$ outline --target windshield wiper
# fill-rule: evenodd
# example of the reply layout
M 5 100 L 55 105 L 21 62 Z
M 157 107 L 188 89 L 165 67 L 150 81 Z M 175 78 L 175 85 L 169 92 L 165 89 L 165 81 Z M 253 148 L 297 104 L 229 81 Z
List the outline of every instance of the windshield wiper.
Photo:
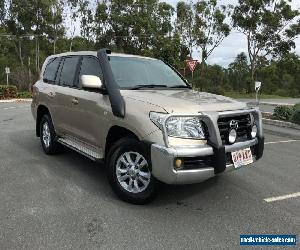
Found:
M 136 90 L 144 88 L 154 88 L 159 87 L 166 88 L 169 86 L 165 85 L 161 85 L 150 84 L 146 85 L 137 85 L 129 89 L 134 90 Z
M 187 88 L 191 89 L 191 86 L 185 85 L 176 85 L 174 86 L 169 87 L 172 88 Z

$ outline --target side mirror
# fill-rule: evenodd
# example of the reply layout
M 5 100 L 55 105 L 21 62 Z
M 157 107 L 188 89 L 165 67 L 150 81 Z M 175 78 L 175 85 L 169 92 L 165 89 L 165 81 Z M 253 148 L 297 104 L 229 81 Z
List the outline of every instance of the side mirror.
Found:
M 82 75 L 81 77 L 82 87 L 84 88 L 97 89 L 101 89 L 103 85 L 101 79 L 99 77 L 92 75 Z

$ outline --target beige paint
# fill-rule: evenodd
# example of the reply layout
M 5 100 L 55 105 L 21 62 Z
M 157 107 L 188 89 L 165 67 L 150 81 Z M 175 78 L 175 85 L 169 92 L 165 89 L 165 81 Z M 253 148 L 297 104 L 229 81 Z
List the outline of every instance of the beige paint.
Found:
M 118 118 L 113 115 L 108 95 L 103 95 L 97 92 L 82 90 L 54 85 L 47 84 L 40 80 L 34 86 L 34 93 L 32 105 L 32 111 L 35 118 L 38 105 L 45 105 L 49 110 L 58 136 L 72 136 L 100 149 L 104 152 L 107 134 L 112 126 L 118 126 L 123 127 L 133 132 L 141 140 L 146 140 L 154 142 L 159 145 L 164 145 L 162 132 L 153 123 L 149 118 L 149 111 L 167 113 L 196 114 L 202 111 L 218 112 L 219 111 L 245 109 L 246 105 L 225 97 L 188 90 L 121 90 L 121 94 L 125 101 L 125 107 L 126 111 L 125 118 Z M 181 144 L 186 145 L 197 145 L 205 143 L 205 141 L 193 140 L 188 140 L 176 138 L 169 138 L 170 144 L 176 146 Z M 91 55 L 96 56 L 96 52 L 82 52 L 78 53 L 66 53 L 60 55 Z

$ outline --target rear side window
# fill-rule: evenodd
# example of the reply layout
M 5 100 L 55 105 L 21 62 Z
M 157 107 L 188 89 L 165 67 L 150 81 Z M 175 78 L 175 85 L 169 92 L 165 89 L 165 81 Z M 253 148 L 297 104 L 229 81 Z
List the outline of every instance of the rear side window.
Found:
M 59 65 L 57 73 L 55 80 L 55 84 L 58 85 L 60 84 L 60 77 L 64 62 L 64 60 L 66 59 L 62 58 Z
M 44 80 L 48 81 L 48 83 L 54 83 L 57 71 L 61 58 L 54 58 L 49 61 L 45 69 L 43 77 Z
M 80 72 L 80 76 L 85 75 L 91 75 L 98 76 L 101 80 L 103 79 L 103 75 L 100 64 L 97 58 L 96 58 L 92 56 L 83 56 L 81 66 Z M 80 85 L 81 87 L 81 77 L 79 77 Z
M 76 78 L 76 73 L 79 60 L 79 57 L 77 56 L 73 56 L 71 57 L 66 57 L 64 60 L 64 62 L 60 77 L 60 85 L 72 87 L 77 86 L 77 83 L 75 82 Z

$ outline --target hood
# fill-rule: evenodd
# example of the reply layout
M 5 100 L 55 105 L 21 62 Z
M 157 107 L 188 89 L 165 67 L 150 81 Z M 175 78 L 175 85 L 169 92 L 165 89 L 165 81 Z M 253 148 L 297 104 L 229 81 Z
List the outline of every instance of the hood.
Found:
M 154 105 L 159 106 L 164 109 L 169 113 L 193 113 L 214 111 L 216 112 L 221 111 L 225 111 L 243 109 L 247 108 L 247 104 L 239 102 L 227 97 L 222 96 L 208 93 L 204 92 L 200 92 L 188 89 L 181 90 L 159 89 L 154 89 L 148 90 L 121 90 L 121 94 L 125 99 L 129 98 L 148 103 Z

